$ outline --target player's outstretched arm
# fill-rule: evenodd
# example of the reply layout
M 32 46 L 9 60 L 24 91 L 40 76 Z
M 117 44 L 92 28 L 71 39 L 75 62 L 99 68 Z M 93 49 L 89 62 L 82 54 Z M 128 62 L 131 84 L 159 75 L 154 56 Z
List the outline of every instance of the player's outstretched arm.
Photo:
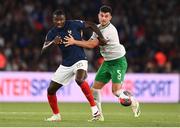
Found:
M 107 44 L 107 40 L 105 39 L 99 29 L 94 23 L 89 21 L 85 21 L 85 27 L 93 29 L 91 30 L 93 31 L 98 35 L 99 45 L 106 45 Z
M 70 45 L 75 45 L 86 48 L 92 48 L 96 47 L 99 43 L 98 39 L 88 40 L 89 41 L 82 40 L 84 41 L 76 40 L 70 35 L 68 37 L 67 35 L 64 39 L 66 40 L 64 43 L 66 47 Z

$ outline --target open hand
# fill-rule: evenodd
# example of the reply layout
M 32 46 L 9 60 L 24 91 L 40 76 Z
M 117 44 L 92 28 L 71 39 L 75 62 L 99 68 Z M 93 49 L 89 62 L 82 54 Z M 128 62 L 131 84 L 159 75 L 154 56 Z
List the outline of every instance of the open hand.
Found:
M 69 34 L 67 37 L 66 35 L 64 39 L 65 39 L 64 45 L 65 44 L 66 47 L 72 45 L 74 45 L 75 41 L 75 40 L 72 35 Z
M 56 36 L 54 39 L 54 44 L 58 45 L 63 43 L 62 39 L 60 38 L 62 37 Z

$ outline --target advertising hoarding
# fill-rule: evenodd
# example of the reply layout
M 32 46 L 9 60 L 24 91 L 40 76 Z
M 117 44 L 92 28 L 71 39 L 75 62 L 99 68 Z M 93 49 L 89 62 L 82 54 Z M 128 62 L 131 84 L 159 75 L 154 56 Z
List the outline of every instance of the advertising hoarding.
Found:
M 47 89 L 49 85 L 53 73 L 43 72 L 0 72 L 0 102 L 47 102 Z M 137 99 L 141 102 L 148 102 L 153 103 L 151 102 L 160 103 L 166 102 L 175 103 L 179 101 L 180 91 L 179 74 L 127 74 L 124 81 L 123 88 L 132 92 Z M 58 100 L 64 102 L 87 102 L 87 101 L 80 88 L 73 79 L 70 84 L 66 85 L 60 89 L 57 93 Z M 112 93 L 111 89 L 112 83 L 110 82 L 101 90 L 102 100 L 104 102 L 116 102 L 119 100 Z M 95 73 L 89 73 L 87 80 L 91 87 L 95 78 Z

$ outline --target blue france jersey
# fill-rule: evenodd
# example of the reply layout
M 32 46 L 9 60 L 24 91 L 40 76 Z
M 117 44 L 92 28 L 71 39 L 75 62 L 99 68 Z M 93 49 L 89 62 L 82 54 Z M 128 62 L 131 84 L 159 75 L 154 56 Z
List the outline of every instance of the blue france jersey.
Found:
M 50 29 L 46 37 L 46 41 L 52 41 L 56 36 L 60 36 L 62 40 L 64 37 L 69 35 L 70 33 L 74 38 L 74 39 L 78 40 L 82 40 L 81 32 L 82 30 L 85 26 L 83 21 L 73 20 L 66 20 L 64 27 L 60 28 L 54 27 Z M 83 48 L 75 45 L 71 45 L 67 47 L 66 48 L 64 44 L 60 44 L 59 47 L 62 52 L 62 65 L 67 66 L 72 66 L 72 65 L 80 60 L 86 60 L 87 58 L 86 56 Z

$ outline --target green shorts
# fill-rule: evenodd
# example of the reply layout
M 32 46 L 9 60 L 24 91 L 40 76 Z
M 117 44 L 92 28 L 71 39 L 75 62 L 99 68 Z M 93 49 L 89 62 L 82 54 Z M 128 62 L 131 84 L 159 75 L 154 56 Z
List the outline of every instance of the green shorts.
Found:
M 96 75 L 95 80 L 100 82 L 107 83 L 112 79 L 112 83 L 122 83 L 124 79 L 125 74 L 127 69 L 127 62 L 125 57 L 121 57 L 121 58 L 109 61 L 104 61 L 100 68 L 99 69 Z

